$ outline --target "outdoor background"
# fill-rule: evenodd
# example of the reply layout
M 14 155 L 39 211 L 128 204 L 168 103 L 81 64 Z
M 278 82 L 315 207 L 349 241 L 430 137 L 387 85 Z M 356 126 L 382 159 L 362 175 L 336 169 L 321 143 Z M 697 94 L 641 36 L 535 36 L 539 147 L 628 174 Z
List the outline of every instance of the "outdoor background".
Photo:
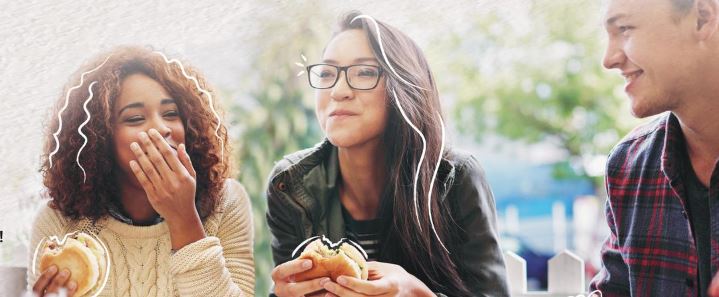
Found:
M 600 0 L 408 1 L 266 1 L 262 0 L 201 2 L 149 1 L 106 2 L 80 1 L 14 2 L 0 4 L 0 158 L 0 266 L 26 266 L 30 227 L 35 213 L 42 204 L 42 186 L 39 172 L 42 134 L 51 104 L 62 95 L 62 87 L 83 61 L 99 52 L 123 44 L 149 45 L 195 66 L 207 75 L 227 112 L 226 123 L 232 136 L 239 177 L 252 198 L 255 228 L 255 253 L 258 296 L 265 296 L 270 286 L 271 255 L 266 224 L 264 186 L 273 163 L 284 155 L 311 146 L 323 139 L 313 112 L 314 95 L 304 76 L 295 76 L 302 69 L 296 65 L 303 53 L 311 63 L 317 61 L 341 13 L 356 9 L 399 28 L 415 40 L 425 52 L 439 85 L 450 145 L 473 153 L 483 164 L 496 197 L 503 247 L 527 259 L 531 288 L 540 289 L 546 286 L 546 259 L 567 248 L 585 259 L 588 281 L 598 267 L 599 248 L 607 232 L 602 212 L 604 200 L 603 175 L 607 152 L 639 121 L 631 118 L 620 75 L 601 69 L 601 61 L 605 40 L 600 19 L 602 11 Z

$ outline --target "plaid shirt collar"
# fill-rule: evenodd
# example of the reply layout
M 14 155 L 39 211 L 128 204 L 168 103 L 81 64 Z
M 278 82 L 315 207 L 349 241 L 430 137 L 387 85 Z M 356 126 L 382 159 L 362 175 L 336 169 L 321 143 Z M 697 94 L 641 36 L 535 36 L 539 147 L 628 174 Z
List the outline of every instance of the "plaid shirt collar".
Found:
M 661 170 L 669 181 L 671 187 L 677 192 L 679 196 L 684 197 L 683 175 L 686 167 L 691 161 L 688 157 L 685 138 L 678 119 L 673 113 L 669 113 L 664 124 L 665 135 L 661 158 Z M 713 193 L 719 186 L 717 167 L 718 163 L 715 159 L 714 169 L 710 183 L 710 189 Z
M 683 163 L 689 161 L 685 152 L 684 154 L 686 144 L 681 127 L 677 118 L 673 113 L 670 113 L 664 125 L 665 135 L 661 159 L 661 167 L 663 172 L 673 185 L 682 178 L 681 177 Z

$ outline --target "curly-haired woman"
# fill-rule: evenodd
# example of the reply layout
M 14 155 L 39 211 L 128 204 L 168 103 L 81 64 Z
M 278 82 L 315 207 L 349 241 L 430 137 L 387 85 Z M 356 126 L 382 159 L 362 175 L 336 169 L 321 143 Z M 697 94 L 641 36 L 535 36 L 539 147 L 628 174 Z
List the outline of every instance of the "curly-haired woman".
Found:
M 100 55 L 79 70 L 68 83 L 54 110 L 48 126 L 42 171 L 50 202 L 39 213 L 34 222 L 31 240 L 33 249 L 44 238 L 80 231 L 93 234 L 107 246 L 111 264 L 107 283 L 100 295 L 123 296 L 254 296 L 253 228 L 249 199 L 242 185 L 231 179 L 226 129 L 222 125 L 206 81 L 195 69 L 167 59 L 163 54 L 142 47 L 122 47 Z M 46 271 L 28 272 L 28 283 L 33 292 L 41 296 L 66 287 L 71 294 L 77 290 L 77 285 L 64 267 L 51 266 Z

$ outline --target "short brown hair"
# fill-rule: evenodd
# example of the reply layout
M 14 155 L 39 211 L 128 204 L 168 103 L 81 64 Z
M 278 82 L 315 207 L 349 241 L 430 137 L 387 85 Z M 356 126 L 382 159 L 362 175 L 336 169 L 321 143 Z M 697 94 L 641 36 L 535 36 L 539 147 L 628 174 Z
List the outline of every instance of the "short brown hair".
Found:
M 671 1 L 676 12 L 680 13 L 682 16 L 689 12 L 692 7 L 694 3 L 694 0 L 671 0 Z
M 97 219 L 107 214 L 107 205 L 119 202 L 119 187 L 117 183 L 117 166 L 114 153 L 113 134 L 114 117 L 112 107 L 120 93 L 122 81 L 129 75 L 140 73 L 146 75 L 161 84 L 175 100 L 185 129 L 185 138 L 188 152 L 197 175 L 196 181 L 197 189 L 195 198 L 199 214 L 203 219 L 212 213 L 220 197 L 224 181 L 229 175 L 229 150 L 226 127 L 219 125 L 219 140 L 215 134 L 218 122 L 207 99 L 196 87 L 194 82 L 185 77 L 177 64 L 167 64 L 162 56 L 145 47 L 123 46 L 99 55 L 80 68 L 69 80 L 50 117 L 46 132 L 42 166 L 43 182 L 51 199 L 50 206 L 59 210 L 64 216 L 74 219 L 84 218 Z M 183 63 L 186 73 L 196 78 L 201 88 L 213 93 L 203 76 L 195 69 Z M 87 143 L 78 132 L 78 127 L 89 118 L 82 130 L 87 138 Z M 80 86 L 81 74 L 99 66 L 99 69 L 85 75 Z M 98 83 L 92 87 L 92 101 L 88 89 L 93 80 Z M 62 125 L 57 117 L 65 104 L 66 109 L 61 112 Z M 85 145 L 79 158 L 80 164 L 75 161 L 79 151 Z M 62 128 L 55 141 L 55 134 L 60 124 Z M 87 116 L 83 107 L 85 103 L 91 116 Z M 65 94 L 72 89 L 66 105 Z M 86 173 L 86 179 L 78 165 L 82 165 Z M 215 99 L 215 108 L 220 112 Z

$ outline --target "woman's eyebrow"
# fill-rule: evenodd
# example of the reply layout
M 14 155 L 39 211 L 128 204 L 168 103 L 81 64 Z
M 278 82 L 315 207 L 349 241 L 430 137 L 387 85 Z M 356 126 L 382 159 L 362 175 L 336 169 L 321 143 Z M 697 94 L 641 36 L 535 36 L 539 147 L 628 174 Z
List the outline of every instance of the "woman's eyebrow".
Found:
M 141 102 L 135 102 L 129 104 L 125 106 L 122 109 L 121 108 L 117 114 L 122 114 L 123 111 L 127 109 L 134 108 L 143 108 L 145 103 Z M 161 99 L 161 105 L 176 104 L 176 100 L 171 98 Z
M 122 114 L 123 111 L 127 109 L 134 108 L 142 108 L 144 107 L 144 103 L 140 102 L 135 102 L 127 105 L 120 109 L 117 114 Z
M 353 63 L 374 62 L 378 62 L 376 58 L 372 57 L 361 57 L 353 60 Z M 322 60 L 323 63 L 332 64 L 337 64 L 339 63 L 335 60 L 331 59 L 326 59 Z
M 378 62 L 376 58 L 372 57 L 361 57 L 363 58 L 358 58 L 354 60 L 354 63 L 373 62 L 377 63 Z

